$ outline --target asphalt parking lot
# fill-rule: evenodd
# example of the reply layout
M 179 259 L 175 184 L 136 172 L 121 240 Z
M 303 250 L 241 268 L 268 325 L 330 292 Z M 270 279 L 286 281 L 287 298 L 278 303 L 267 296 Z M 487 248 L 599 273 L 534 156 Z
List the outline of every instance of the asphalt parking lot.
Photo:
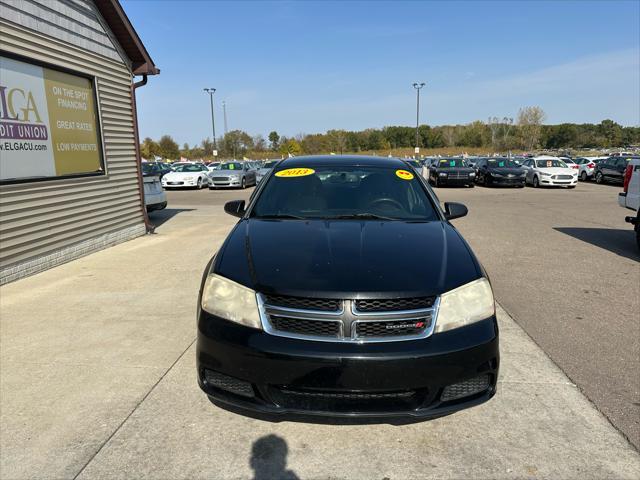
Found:
M 572 191 L 438 189 L 441 200 L 459 200 L 471 207 L 469 216 L 456 222 L 492 276 L 498 300 L 513 317 L 499 307 L 502 365 L 497 396 L 485 405 L 436 420 L 408 425 L 321 425 L 290 422 L 272 423 L 240 416 L 212 406 L 195 384 L 195 300 L 202 270 L 235 221 L 220 208 L 225 201 L 250 195 L 250 191 L 170 191 L 168 210 L 151 214 L 158 227 L 156 232 L 0 288 L 0 427 L 0 478 L 314 478 L 594 478 L 639 478 L 640 454 L 597 409 L 618 420 L 605 409 L 620 406 L 623 420 L 638 414 L 625 403 L 616 404 L 606 394 L 599 401 L 594 393 L 618 389 L 629 394 L 621 399 L 637 403 L 638 340 L 637 309 L 638 262 L 632 235 L 623 235 L 625 212 L 614 203 L 618 188 L 583 185 Z M 596 341 L 578 331 L 581 315 L 586 324 L 602 320 L 595 315 L 605 311 L 616 319 Z M 576 377 L 590 373 L 578 367 L 572 374 L 569 367 L 585 362 L 585 354 L 597 360 L 603 381 L 580 384 Z M 555 228 L 603 228 L 599 241 L 608 248 L 584 241 Z M 615 425 L 631 439 L 633 423 L 621 422 Z M 570 381 L 538 345 L 542 346 L 571 377 Z M 602 305 L 581 290 L 598 290 Z M 597 410 L 580 391 L 593 395 Z M 533 342 L 517 323 L 537 336 Z M 585 201 L 594 207 L 575 212 Z M 620 236 L 611 245 L 609 230 Z
M 436 188 L 436 193 L 441 201 L 460 201 L 470 209 L 469 216 L 454 221 L 489 272 L 498 300 L 525 330 L 633 444 L 640 449 L 640 299 L 640 257 L 631 226 L 623 221 L 628 212 L 617 205 L 618 186 L 580 182 L 574 190 L 553 188 Z M 228 200 L 250 197 L 251 190 L 169 191 L 169 205 L 189 205 L 193 208 L 203 205 L 221 206 Z

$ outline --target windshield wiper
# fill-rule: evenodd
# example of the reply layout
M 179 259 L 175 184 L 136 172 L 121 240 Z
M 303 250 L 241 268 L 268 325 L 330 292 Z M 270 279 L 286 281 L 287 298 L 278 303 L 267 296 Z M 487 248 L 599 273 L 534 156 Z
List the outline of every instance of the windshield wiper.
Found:
M 286 214 L 274 214 L 272 215 L 262 215 L 253 217 L 253 218 L 260 219 L 292 219 L 303 220 L 307 220 L 307 218 L 299 216 Z
M 398 220 L 397 218 L 393 218 L 385 216 L 378 215 L 373 213 L 358 213 L 352 214 L 339 215 L 326 218 L 330 220 L 339 219 L 362 219 L 383 220 L 387 220 L 389 221 Z

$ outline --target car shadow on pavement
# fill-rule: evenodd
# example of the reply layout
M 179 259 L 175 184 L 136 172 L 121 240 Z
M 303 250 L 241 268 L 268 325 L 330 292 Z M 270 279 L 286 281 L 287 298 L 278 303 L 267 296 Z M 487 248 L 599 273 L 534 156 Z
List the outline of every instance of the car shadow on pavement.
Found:
M 554 230 L 568 235 L 621 256 L 634 260 L 640 260 L 640 254 L 637 247 L 635 236 L 635 232 L 631 229 L 595 228 L 565 227 L 554 227 Z
M 187 212 L 192 211 L 195 209 L 169 208 L 164 208 L 166 209 L 148 212 L 149 219 L 154 226 L 158 227 L 165 223 L 176 215 L 182 212 Z
M 253 443 L 250 462 L 250 466 L 254 472 L 253 480 L 299 480 L 299 477 L 292 471 L 286 469 L 287 462 L 288 446 L 284 439 L 274 434 L 270 434 L 260 438 Z

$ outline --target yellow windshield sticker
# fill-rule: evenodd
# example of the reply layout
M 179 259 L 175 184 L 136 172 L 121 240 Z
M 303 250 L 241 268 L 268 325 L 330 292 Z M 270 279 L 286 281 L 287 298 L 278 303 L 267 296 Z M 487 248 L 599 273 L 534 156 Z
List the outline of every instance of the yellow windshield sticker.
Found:
M 315 173 L 315 170 L 308 168 L 290 168 L 292 169 L 287 169 L 279 171 L 274 175 L 278 177 L 290 178 L 295 177 L 299 177 L 311 175 Z
M 400 178 L 404 180 L 410 180 L 414 178 L 414 176 L 411 172 L 404 170 L 396 170 L 396 175 Z

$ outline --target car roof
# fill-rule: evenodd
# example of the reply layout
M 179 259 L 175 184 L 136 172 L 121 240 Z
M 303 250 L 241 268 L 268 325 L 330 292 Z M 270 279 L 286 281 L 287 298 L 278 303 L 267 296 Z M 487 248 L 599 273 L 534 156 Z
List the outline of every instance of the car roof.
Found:
M 393 168 L 402 168 L 406 166 L 405 161 L 401 159 L 392 157 L 385 157 L 358 155 L 316 155 L 314 156 L 307 156 L 293 157 L 285 159 L 278 166 L 282 168 L 301 168 L 314 166 L 375 166 Z

